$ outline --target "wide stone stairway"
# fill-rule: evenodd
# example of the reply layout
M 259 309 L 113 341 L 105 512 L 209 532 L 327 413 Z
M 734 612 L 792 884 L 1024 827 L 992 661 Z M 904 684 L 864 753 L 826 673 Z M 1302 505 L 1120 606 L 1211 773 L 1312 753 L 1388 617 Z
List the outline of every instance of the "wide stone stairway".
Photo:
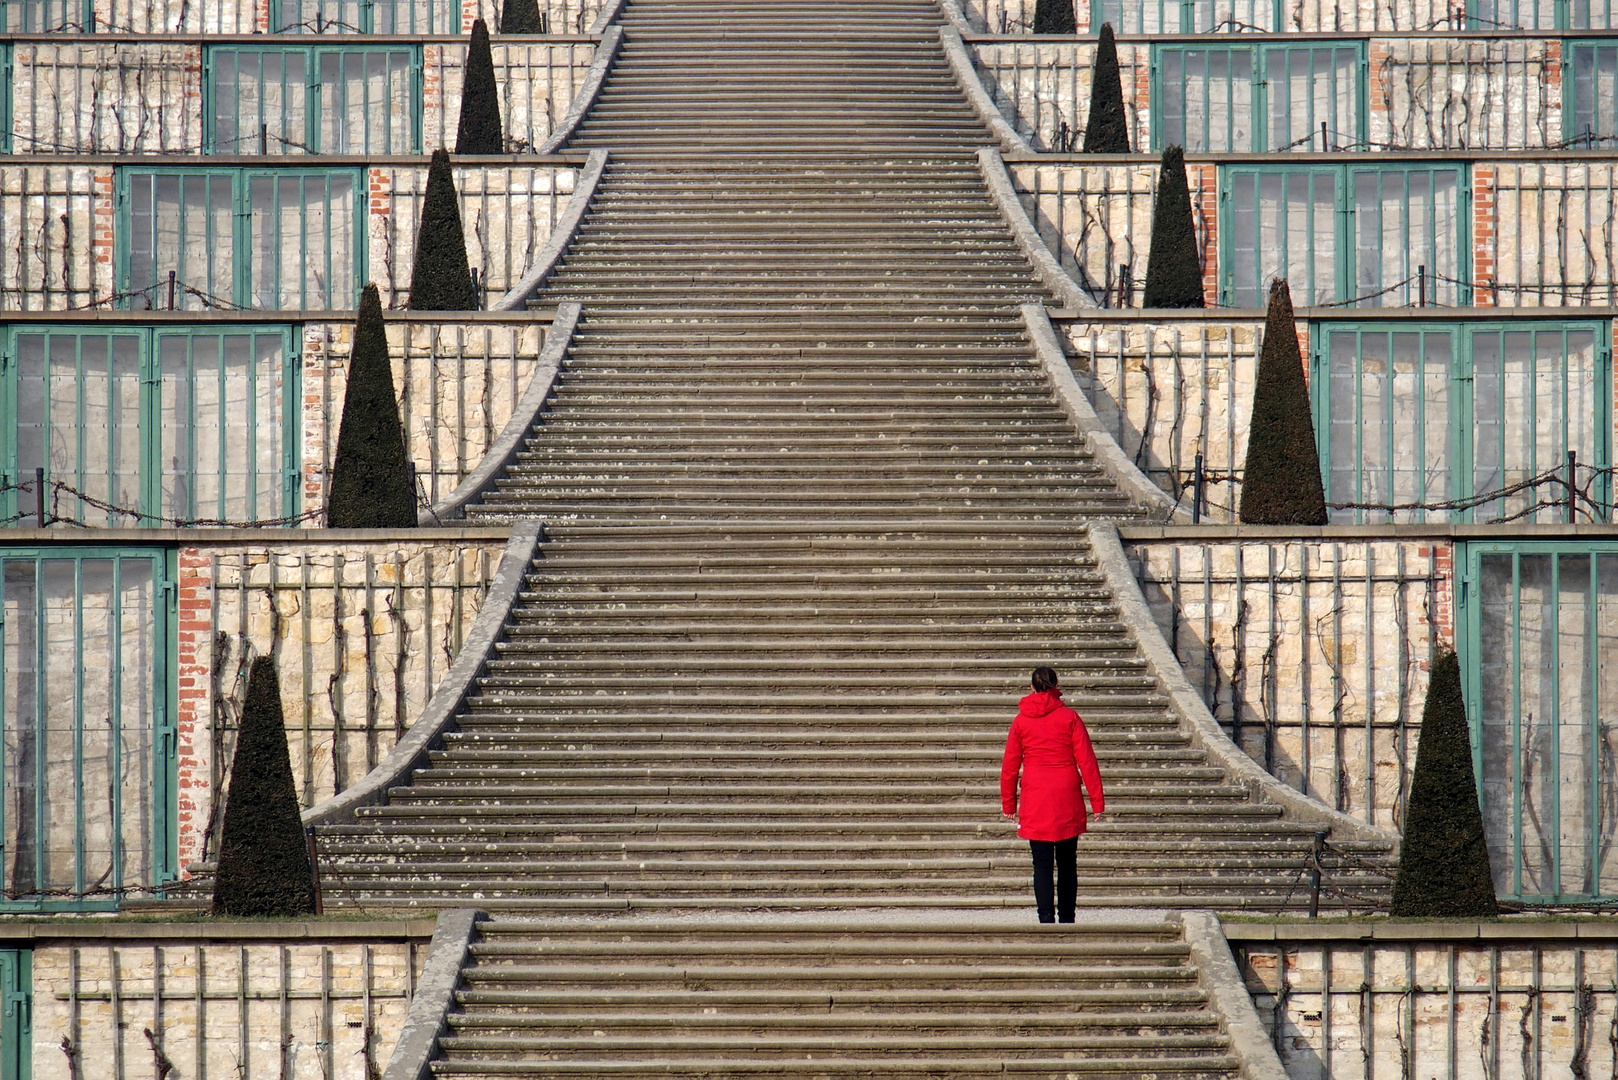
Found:
M 1234 1076 L 1240 1066 L 1172 908 L 1292 910 L 1306 905 L 1316 827 L 1257 797 L 1199 743 L 1143 657 L 1093 548 L 1088 521 L 1137 513 L 1054 400 L 1017 305 L 1050 300 L 986 192 L 972 153 L 990 141 L 949 74 L 930 0 L 628 0 L 621 57 L 571 146 L 608 148 L 611 162 L 579 233 L 534 304 L 579 301 L 584 312 L 549 407 L 517 462 L 470 516 L 543 518 L 544 538 L 501 639 L 431 765 L 352 822 L 318 830 L 326 902 L 362 908 L 466 906 L 488 910 L 436 1068 L 441 1075 L 1164 1076 Z M 1034 925 L 1026 845 L 999 816 L 997 763 L 1032 666 L 1056 665 L 1101 754 L 1108 809 L 1080 843 L 1081 907 L 1077 928 Z M 1327 905 L 1380 903 L 1382 845 L 1337 840 L 1324 865 Z

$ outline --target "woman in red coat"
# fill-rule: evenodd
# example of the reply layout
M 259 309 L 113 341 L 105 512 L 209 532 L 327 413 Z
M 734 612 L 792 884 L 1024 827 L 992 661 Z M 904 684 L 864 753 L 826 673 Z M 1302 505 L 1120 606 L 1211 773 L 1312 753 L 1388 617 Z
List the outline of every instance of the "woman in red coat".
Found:
M 1088 827 L 1082 791 L 1088 793 L 1093 813 L 1102 814 L 1105 804 L 1099 768 L 1086 728 L 1076 712 L 1062 703 L 1056 670 L 1041 666 L 1032 673 L 1032 693 L 1024 697 L 1009 732 L 1000 776 L 1003 814 L 1018 823 L 1018 835 L 1030 841 L 1034 872 L 1033 884 L 1040 923 L 1074 922 L 1077 890 L 1076 840 Z

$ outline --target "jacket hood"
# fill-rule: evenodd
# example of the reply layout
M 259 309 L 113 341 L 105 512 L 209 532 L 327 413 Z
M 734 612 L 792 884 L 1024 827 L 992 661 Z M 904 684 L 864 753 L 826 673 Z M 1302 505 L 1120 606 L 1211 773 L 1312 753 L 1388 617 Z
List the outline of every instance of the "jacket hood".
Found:
M 1063 706 L 1060 688 L 1047 691 L 1031 693 L 1020 699 L 1019 710 L 1022 714 L 1031 718 L 1042 717 Z

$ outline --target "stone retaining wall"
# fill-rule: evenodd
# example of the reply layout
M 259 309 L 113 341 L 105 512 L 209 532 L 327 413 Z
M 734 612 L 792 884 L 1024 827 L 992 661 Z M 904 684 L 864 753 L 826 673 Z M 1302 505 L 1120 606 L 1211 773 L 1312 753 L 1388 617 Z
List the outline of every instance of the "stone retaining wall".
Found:
M 1273 776 L 1327 804 L 1377 826 L 1399 830 L 1415 756 L 1431 658 L 1436 646 L 1453 647 L 1453 545 L 1433 539 L 1196 540 L 1190 536 L 1129 543 L 1136 574 L 1156 621 L 1191 681 L 1229 736 Z
M 254 541 L 231 537 L 182 545 L 179 556 L 179 838 L 182 867 L 212 856 L 249 663 L 254 656 L 273 655 L 277 660 L 294 775 L 305 808 L 340 792 L 370 771 L 414 721 L 456 657 L 499 563 L 505 537 L 494 529 L 410 538 L 360 539 L 284 532 Z

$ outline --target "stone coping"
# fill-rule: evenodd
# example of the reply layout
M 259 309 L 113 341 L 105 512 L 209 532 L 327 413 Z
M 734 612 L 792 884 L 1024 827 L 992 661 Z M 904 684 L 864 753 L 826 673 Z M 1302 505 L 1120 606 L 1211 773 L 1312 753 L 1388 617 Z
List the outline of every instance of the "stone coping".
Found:
M 296 48 L 310 43 L 331 44 L 331 39 L 320 40 L 319 35 L 284 33 L 233 33 L 227 34 L 110 32 L 86 34 L 64 31 L 28 34 L 0 34 L 0 42 L 16 44 L 48 44 L 81 46 L 89 44 L 149 44 L 253 45 L 259 47 L 274 45 Z M 599 40 L 599 32 L 560 34 L 510 34 L 491 31 L 491 44 L 541 45 L 558 44 L 591 44 Z M 363 45 L 455 44 L 465 46 L 468 40 L 468 34 L 363 34 Z M 1582 38 L 1592 34 L 1577 34 Z
M 1618 318 L 1618 307 L 1592 305 L 1576 307 L 1494 307 L 1398 308 L 1296 307 L 1295 314 L 1299 323 L 1346 322 L 1362 323 L 1373 321 L 1439 323 L 1474 321 L 1543 320 L 1562 322 Z M 1048 312 L 1050 319 L 1056 324 L 1109 322 L 1158 324 L 1186 322 L 1222 325 L 1238 323 L 1265 323 L 1267 311 L 1257 308 L 1217 307 L 1185 309 L 1093 308 L 1051 307 Z
M 1341 941 L 1434 942 L 1554 940 L 1618 940 L 1618 918 L 1596 916 L 1571 920 L 1554 920 L 1531 916 L 1495 920 L 1351 919 L 1324 918 L 1304 921 L 1247 921 L 1225 918 L 1220 921 L 1225 938 L 1232 943 L 1261 942 Z
M 178 545 L 190 547 L 211 547 L 268 546 L 282 549 L 361 543 L 448 543 L 464 541 L 506 542 L 511 534 L 510 525 L 450 525 L 406 529 L 236 528 L 110 528 L 106 529 L 14 528 L 0 531 L 0 548 L 79 545 L 113 546 Z
M 11 327 L 43 323 L 100 323 L 140 325 L 186 325 L 329 324 L 352 323 L 357 319 L 357 311 L 347 309 L 245 310 L 73 310 L 54 309 L 50 310 L 0 310 L 0 320 Z M 552 323 L 555 318 L 555 308 L 547 307 L 533 310 L 438 312 L 395 310 L 383 311 L 386 323 L 459 325 L 466 324 L 519 325 Z
M 204 917 L 182 920 L 117 919 L 84 915 L 52 919 L 33 917 L 0 917 L 0 941 L 103 940 L 111 942 L 178 941 L 201 943 L 246 941 L 429 940 L 435 931 L 435 918 L 386 919 L 333 917 L 309 919 L 276 919 L 250 920 Z
M 1412 30 L 1391 30 L 1299 31 L 1263 32 L 1265 42 L 1334 42 L 1371 39 L 1382 40 L 1437 40 L 1458 42 L 1508 40 L 1577 40 L 1618 37 L 1618 30 L 1539 29 L 1502 28 L 1489 27 L 1457 31 L 1446 29 Z M 1251 44 L 1255 40 L 1224 32 L 1190 34 L 1116 34 L 1118 43 L 1155 44 Z M 962 37 L 969 44 L 1023 44 L 1046 45 L 1074 42 L 1093 43 L 1096 39 L 1096 33 L 1069 35 L 1000 34 L 962 30 Z
M 8 155 L 0 158 L 0 163 L 15 166 L 82 165 L 122 166 L 143 166 L 168 169 L 249 167 L 257 169 L 280 170 L 355 168 L 370 166 L 413 166 L 427 169 L 431 160 L 431 153 L 416 154 L 374 155 L 313 154 L 292 156 L 228 155 L 161 153 L 79 153 Z M 583 152 L 559 152 L 550 154 L 450 155 L 452 164 L 461 167 L 491 166 L 582 167 L 586 160 Z M 264 35 L 247 39 L 260 46 L 266 44 Z
M 1204 525 L 1118 524 L 1119 538 L 1125 544 L 1164 541 L 1183 543 L 1294 541 L 1309 542 L 1482 541 L 1618 540 L 1618 525 L 1601 523 L 1553 524 L 1423 524 L 1278 526 L 1220 523 Z
M 1493 150 L 1468 148 L 1444 150 L 1297 151 L 1273 152 L 1187 153 L 1184 160 L 1189 164 L 1234 165 L 1239 164 L 1294 165 L 1298 167 L 1323 164 L 1366 164 L 1392 160 L 1398 162 L 1536 162 L 1545 161 L 1612 164 L 1613 157 L 1611 149 L 1545 149 Z M 1039 164 L 1106 165 L 1157 165 L 1162 155 L 1153 153 L 1015 152 L 1008 149 L 1005 154 L 1007 165 Z M 1345 312 L 1367 310 L 1363 308 L 1342 308 Z M 1452 308 L 1406 309 L 1448 311 Z M 1266 35 L 1265 41 L 1275 41 L 1275 35 Z

